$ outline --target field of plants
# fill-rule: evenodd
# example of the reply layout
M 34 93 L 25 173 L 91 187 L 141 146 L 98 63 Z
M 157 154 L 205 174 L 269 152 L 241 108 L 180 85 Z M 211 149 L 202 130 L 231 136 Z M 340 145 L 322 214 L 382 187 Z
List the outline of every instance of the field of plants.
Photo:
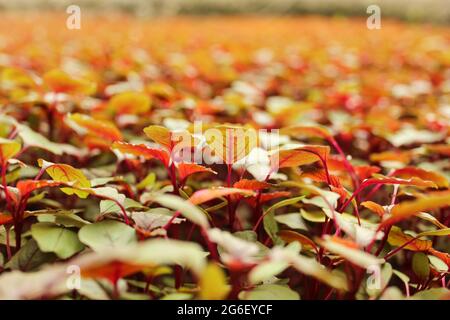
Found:
M 83 16 L 80 30 L 66 29 L 66 14 L 1 13 L 0 28 L 0 299 L 124 299 L 131 300 L 176 299 L 307 300 L 450 299 L 450 187 L 450 27 L 417 25 L 384 20 L 380 30 L 368 30 L 364 19 L 305 17 L 181 17 L 146 20 L 118 14 Z

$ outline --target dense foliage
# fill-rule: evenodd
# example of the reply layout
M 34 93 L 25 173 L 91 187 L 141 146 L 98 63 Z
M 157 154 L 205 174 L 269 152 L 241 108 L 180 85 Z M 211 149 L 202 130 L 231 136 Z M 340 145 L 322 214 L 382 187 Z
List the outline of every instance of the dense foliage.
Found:
M 1 169 L 0 236 L 1 256 L 0 299 L 72 298 L 77 299 L 434 299 L 449 298 L 450 173 L 450 34 L 449 29 L 384 22 L 382 30 L 369 31 L 362 20 L 266 18 L 178 19 L 142 22 L 125 16 L 87 17 L 79 31 L 65 30 L 64 16 L 5 15 L 0 21 L 0 165 Z M 229 138 L 217 141 L 196 130 L 198 123 Z M 175 148 L 189 155 L 200 152 L 211 156 L 195 161 L 175 156 Z M 238 143 L 233 133 L 258 132 L 257 139 Z M 183 132 L 185 140 L 174 139 Z

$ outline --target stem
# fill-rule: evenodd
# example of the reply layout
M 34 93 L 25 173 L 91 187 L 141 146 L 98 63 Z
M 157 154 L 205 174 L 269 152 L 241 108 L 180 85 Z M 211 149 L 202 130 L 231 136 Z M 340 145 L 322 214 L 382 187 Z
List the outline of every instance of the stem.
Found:
M 347 159 L 345 154 L 338 143 L 334 138 L 335 137 L 330 137 L 328 140 L 333 146 L 341 156 L 343 161 L 344 165 L 349 173 L 353 183 L 353 185 L 355 189 L 359 187 L 359 178 L 352 164 Z
M 201 228 L 201 230 L 200 230 L 202 235 L 205 240 L 206 243 L 212 259 L 216 261 L 219 261 L 219 258 L 216 247 L 214 245 L 210 240 L 209 237 L 205 228 Z
M 10 260 L 12 256 L 10 242 L 10 226 L 5 226 L 6 236 L 6 245 L 7 257 L 8 261 Z
M 235 212 L 234 207 L 232 201 L 232 199 L 230 195 L 227 196 L 228 206 L 228 213 L 230 229 L 232 231 L 234 230 L 235 216 Z M 232 165 L 231 164 L 227 164 L 227 187 L 230 188 L 231 188 Z

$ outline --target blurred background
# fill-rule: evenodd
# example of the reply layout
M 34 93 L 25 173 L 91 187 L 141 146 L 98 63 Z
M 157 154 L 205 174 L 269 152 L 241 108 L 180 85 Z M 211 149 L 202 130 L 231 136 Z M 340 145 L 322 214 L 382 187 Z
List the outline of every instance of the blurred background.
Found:
M 126 12 L 145 17 L 183 15 L 226 14 L 271 14 L 294 15 L 315 14 L 333 16 L 367 16 L 366 9 L 370 4 L 380 5 L 383 17 L 390 17 L 408 21 L 419 22 L 450 23 L 450 0 L 322 0 L 76 0 L 0 0 L 0 10 L 21 10 L 52 9 L 59 10 L 71 4 L 76 4 L 85 9 L 104 12 L 108 10 Z

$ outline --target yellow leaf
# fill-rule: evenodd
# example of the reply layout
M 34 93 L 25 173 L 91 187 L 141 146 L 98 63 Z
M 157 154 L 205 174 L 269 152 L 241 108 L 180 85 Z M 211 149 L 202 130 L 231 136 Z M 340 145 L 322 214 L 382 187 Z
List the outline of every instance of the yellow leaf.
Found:
M 151 101 L 148 95 L 143 93 L 135 92 L 124 92 L 113 96 L 109 102 L 108 107 L 116 113 L 121 114 L 141 114 L 147 112 L 151 107 Z
M 210 263 L 205 269 L 200 279 L 199 284 L 200 288 L 199 297 L 204 300 L 220 300 L 226 298 L 231 288 L 227 283 L 226 276 L 223 270 L 216 264 Z
M 395 226 L 393 226 L 390 231 L 388 237 L 388 241 L 390 245 L 397 246 L 401 246 L 414 238 L 413 236 L 406 234 L 399 228 Z M 432 242 L 429 240 L 424 240 L 416 239 L 404 247 L 404 249 L 412 251 L 426 251 L 432 247 Z
M 57 164 L 45 161 L 46 160 L 39 159 L 38 162 L 40 167 L 44 169 L 51 178 L 55 181 L 66 183 L 68 183 L 75 187 L 80 188 L 90 188 L 91 186 L 90 182 L 85 176 L 82 171 L 71 166 L 66 164 Z M 69 195 L 75 194 L 81 198 L 86 198 L 89 194 L 89 192 L 75 189 L 69 187 L 65 187 L 60 190 Z
M 73 94 L 83 94 L 88 95 L 94 93 L 96 89 L 95 83 L 85 79 L 81 79 L 73 77 L 65 72 L 61 70 L 56 69 L 48 72 L 44 74 L 43 79 L 45 83 L 52 91 L 60 93 Z
M 149 126 L 144 129 L 144 133 L 152 140 L 157 143 L 167 148 L 168 149 L 172 149 L 171 136 L 171 135 L 170 131 L 166 128 L 162 126 L 154 125 L 150 125 L 152 126 Z
M 12 140 L 0 138 L 0 162 L 3 163 L 15 156 L 19 151 L 20 151 L 21 147 L 20 143 L 17 142 Z

